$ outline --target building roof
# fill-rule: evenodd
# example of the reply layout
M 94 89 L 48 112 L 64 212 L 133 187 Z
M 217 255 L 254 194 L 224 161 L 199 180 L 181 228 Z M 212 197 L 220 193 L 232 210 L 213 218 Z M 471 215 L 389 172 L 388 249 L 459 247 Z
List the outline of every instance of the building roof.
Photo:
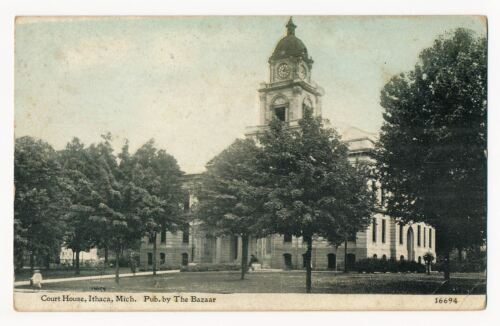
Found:
M 295 28 L 297 27 L 293 22 L 291 17 L 286 26 L 287 28 L 287 35 L 279 41 L 270 59 L 273 60 L 285 58 L 293 56 L 294 57 L 302 57 L 304 61 L 311 63 L 314 61 L 308 56 L 308 52 L 306 47 L 304 43 L 300 39 L 295 36 Z
M 365 131 L 356 127 L 348 127 L 340 133 L 343 141 L 347 143 L 349 150 L 350 154 L 366 153 L 371 152 L 375 148 L 375 144 L 377 140 L 377 134 L 375 133 Z

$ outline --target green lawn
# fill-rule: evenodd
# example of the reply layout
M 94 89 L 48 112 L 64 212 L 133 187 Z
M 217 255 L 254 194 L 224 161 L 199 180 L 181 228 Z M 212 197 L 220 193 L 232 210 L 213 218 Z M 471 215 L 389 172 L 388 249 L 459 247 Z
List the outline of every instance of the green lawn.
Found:
M 248 274 L 246 280 L 240 281 L 238 272 L 193 272 L 166 274 L 155 276 L 139 276 L 122 278 L 119 285 L 115 284 L 113 279 L 108 279 L 84 281 L 75 281 L 46 284 L 42 285 L 44 290 L 74 291 L 93 291 L 97 288 L 102 288 L 107 292 L 119 291 L 128 292 L 194 292 L 217 293 L 301 293 L 305 292 L 305 272 L 291 271 L 293 272 L 262 272 Z M 342 274 L 327 272 L 313 272 L 313 293 L 355 293 L 410 294 L 483 294 L 486 290 L 486 280 L 483 274 L 452 274 L 452 280 L 444 285 L 442 275 L 436 274 L 428 276 L 423 274 Z M 19 288 L 29 288 L 27 285 Z

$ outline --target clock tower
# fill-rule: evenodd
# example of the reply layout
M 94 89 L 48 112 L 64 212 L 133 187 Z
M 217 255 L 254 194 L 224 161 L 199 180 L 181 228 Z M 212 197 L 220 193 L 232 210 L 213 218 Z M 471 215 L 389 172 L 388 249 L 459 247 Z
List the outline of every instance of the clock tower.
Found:
M 322 88 L 317 85 L 312 81 L 311 76 L 313 61 L 311 57 L 309 57 L 307 49 L 303 42 L 295 36 L 295 30 L 297 27 L 291 17 L 286 26 L 287 34 L 278 43 L 269 60 L 270 78 L 269 83 L 262 83 L 259 90 L 260 104 L 259 125 L 256 129 L 261 129 L 267 125 L 274 118 L 287 122 L 290 126 L 294 126 L 302 118 L 304 110 L 311 110 L 314 116 L 321 116 L 321 96 L 324 94 Z M 258 131 L 253 128 L 253 132 L 248 133 L 252 134 Z

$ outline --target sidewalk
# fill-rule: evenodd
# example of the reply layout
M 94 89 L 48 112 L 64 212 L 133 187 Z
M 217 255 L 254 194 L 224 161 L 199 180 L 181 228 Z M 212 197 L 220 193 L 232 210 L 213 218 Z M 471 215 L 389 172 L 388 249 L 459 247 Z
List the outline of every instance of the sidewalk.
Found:
M 41 282 L 43 284 L 54 283 L 74 281 L 88 280 L 105 279 L 115 278 L 115 274 L 108 274 L 106 275 L 85 276 L 79 277 L 73 277 L 53 279 L 46 279 Z M 127 277 L 152 275 L 153 274 L 152 270 L 147 272 L 138 272 L 134 274 L 130 273 L 120 274 L 120 278 Z M 179 273 L 181 270 L 168 270 L 164 271 L 157 271 L 157 275 L 175 273 Z M 14 286 L 30 285 L 30 281 L 29 280 L 23 281 L 14 282 Z

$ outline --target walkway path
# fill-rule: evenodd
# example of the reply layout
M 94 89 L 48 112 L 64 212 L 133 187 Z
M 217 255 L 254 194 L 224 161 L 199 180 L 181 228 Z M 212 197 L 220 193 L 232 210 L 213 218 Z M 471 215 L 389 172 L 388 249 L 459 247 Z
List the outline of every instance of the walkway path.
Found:
M 53 279 L 48 279 L 42 280 L 41 284 L 56 283 L 60 282 L 77 281 L 86 280 L 107 279 L 114 278 L 116 274 L 107 274 L 105 275 L 86 276 L 76 277 L 61 278 Z M 120 278 L 127 277 L 152 275 L 154 272 L 138 272 L 134 274 L 130 273 L 120 274 Z M 157 271 L 157 275 L 165 274 L 176 273 L 180 272 L 180 270 L 167 270 L 165 271 Z M 30 285 L 30 280 L 26 281 L 22 281 L 14 282 L 14 286 Z

